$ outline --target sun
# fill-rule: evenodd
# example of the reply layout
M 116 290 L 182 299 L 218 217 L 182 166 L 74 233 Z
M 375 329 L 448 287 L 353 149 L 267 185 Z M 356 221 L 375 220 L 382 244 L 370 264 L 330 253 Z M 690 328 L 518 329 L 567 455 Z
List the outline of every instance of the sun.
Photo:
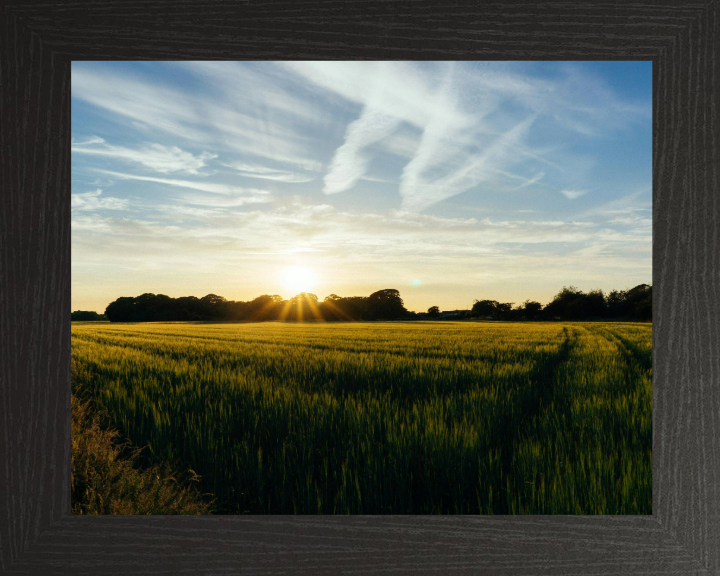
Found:
M 311 268 L 303 266 L 292 266 L 285 269 L 283 273 L 283 283 L 285 287 L 292 291 L 293 296 L 303 292 L 310 292 L 315 285 L 316 278 L 314 272 Z

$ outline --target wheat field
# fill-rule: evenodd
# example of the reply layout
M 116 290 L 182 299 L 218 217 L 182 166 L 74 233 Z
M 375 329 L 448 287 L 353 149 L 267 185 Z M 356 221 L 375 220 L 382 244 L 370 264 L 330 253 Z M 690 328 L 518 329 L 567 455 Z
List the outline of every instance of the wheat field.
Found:
M 213 498 L 214 513 L 291 514 L 652 514 L 652 335 L 650 323 L 511 323 L 477 322 L 288 323 L 239 324 L 146 323 L 142 324 L 72 324 L 72 358 L 86 376 L 73 381 L 73 394 L 92 399 L 109 412 L 116 427 L 137 446 L 146 446 L 154 459 L 199 474 L 202 490 Z

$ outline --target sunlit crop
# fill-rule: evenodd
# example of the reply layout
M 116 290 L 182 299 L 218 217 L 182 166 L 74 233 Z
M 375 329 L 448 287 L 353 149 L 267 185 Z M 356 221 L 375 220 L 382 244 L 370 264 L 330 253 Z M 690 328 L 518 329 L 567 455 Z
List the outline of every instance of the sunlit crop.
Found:
M 72 328 L 72 358 L 93 376 L 85 393 L 110 412 L 117 428 L 138 446 L 148 445 L 155 457 L 178 469 L 189 468 L 201 476 L 202 491 L 214 495 L 217 513 L 509 514 L 650 514 L 652 510 L 651 426 L 652 422 L 651 331 L 650 324 L 566 323 L 397 322 L 393 323 L 123 324 L 77 324 Z

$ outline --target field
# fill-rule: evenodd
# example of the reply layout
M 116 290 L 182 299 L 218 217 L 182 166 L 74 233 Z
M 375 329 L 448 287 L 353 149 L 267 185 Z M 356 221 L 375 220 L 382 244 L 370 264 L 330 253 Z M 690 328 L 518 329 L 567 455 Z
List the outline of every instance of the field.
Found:
M 425 322 L 270 324 L 73 324 L 71 356 L 85 377 L 73 380 L 74 393 L 94 400 L 109 411 L 117 428 L 137 446 L 147 445 L 156 459 L 200 475 L 202 491 L 213 494 L 215 513 L 296 514 L 652 514 L 652 336 L 650 324 Z

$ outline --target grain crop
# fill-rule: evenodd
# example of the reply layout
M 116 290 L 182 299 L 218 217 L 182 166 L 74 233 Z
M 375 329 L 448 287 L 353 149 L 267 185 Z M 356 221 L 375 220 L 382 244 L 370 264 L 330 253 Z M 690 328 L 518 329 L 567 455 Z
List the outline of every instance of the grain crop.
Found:
M 136 324 L 73 324 L 72 359 L 90 376 L 81 391 L 109 413 L 120 432 L 159 461 L 199 474 L 203 492 L 212 494 L 216 513 L 289 514 L 652 514 L 652 325 L 628 323 L 379 322 L 375 323 L 264 323 L 236 324 L 150 323 Z

